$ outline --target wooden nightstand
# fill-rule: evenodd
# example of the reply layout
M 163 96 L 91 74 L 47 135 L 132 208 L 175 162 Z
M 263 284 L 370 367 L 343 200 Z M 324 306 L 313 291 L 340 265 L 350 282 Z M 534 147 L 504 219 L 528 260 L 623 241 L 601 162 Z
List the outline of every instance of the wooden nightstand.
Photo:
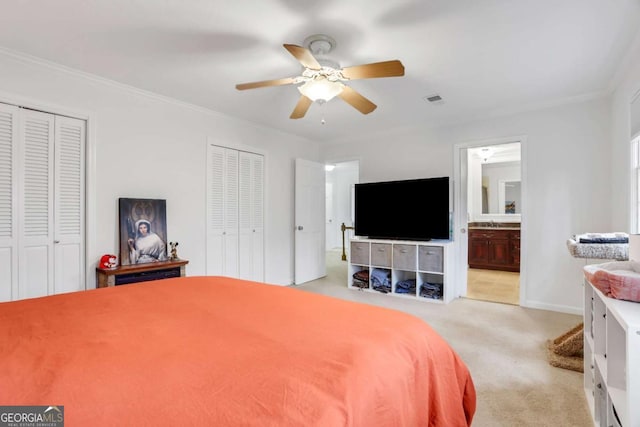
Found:
M 175 261 L 157 262 L 121 266 L 111 269 L 96 268 L 96 287 L 99 288 L 135 283 L 146 281 L 157 280 L 175 277 L 184 277 L 186 274 L 186 265 L 190 261 L 186 260 L 179 260 Z

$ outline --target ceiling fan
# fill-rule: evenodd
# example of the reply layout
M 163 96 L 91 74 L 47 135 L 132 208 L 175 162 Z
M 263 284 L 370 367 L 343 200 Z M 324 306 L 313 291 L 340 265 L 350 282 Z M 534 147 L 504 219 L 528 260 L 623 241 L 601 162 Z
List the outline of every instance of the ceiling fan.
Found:
M 287 78 L 246 83 L 236 85 L 236 89 L 243 90 L 263 87 L 301 84 L 298 88 L 301 94 L 300 98 L 291 115 L 290 119 L 298 119 L 304 117 L 311 104 L 315 101 L 322 103 L 338 96 L 363 114 L 367 114 L 375 110 L 378 106 L 344 83 L 352 80 L 374 78 L 404 76 L 404 65 L 398 60 L 393 60 L 341 68 L 336 62 L 323 57 L 335 47 L 335 41 L 329 36 L 319 34 L 308 37 L 303 43 L 306 47 L 290 44 L 282 45 L 305 67 L 301 75 Z

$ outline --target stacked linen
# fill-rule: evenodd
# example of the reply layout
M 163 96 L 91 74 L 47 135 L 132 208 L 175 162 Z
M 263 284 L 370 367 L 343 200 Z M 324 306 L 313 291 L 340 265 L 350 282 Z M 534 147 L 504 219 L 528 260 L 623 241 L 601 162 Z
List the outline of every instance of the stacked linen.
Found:
M 410 294 L 415 295 L 416 293 L 416 279 L 405 279 L 407 280 L 402 280 L 397 282 L 396 284 L 396 288 L 395 292 L 401 294 Z
M 420 287 L 419 295 L 422 297 L 434 299 L 442 299 L 443 295 L 442 294 L 443 289 L 443 285 L 438 283 L 434 283 L 424 282 Z
M 353 281 L 352 286 L 356 287 L 361 289 L 370 287 L 369 286 L 369 271 L 367 270 L 361 270 L 353 274 Z
M 625 261 L 629 259 L 629 234 L 621 232 L 616 232 L 612 233 L 587 233 L 575 235 L 566 242 L 568 250 L 572 256 L 578 258 L 601 259 L 605 259 L 621 261 Z

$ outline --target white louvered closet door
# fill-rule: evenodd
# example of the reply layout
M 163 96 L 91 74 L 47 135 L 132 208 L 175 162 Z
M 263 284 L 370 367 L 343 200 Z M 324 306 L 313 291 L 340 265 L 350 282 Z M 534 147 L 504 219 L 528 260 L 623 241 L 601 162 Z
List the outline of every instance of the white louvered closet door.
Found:
M 17 244 L 18 240 L 17 217 L 17 160 L 18 134 L 17 115 L 19 108 L 0 103 L 0 301 L 12 301 L 12 295 L 17 295 L 18 285 Z
M 18 188 L 19 206 L 18 299 L 43 296 L 53 293 L 53 267 L 54 263 L 53 250 L 53 161 L 54 115 L 28 110 L 22 110 L 22 121 L 20 126 L 19 145 L 20 170 Z
M 224 228 L 224 181 L 223 177 L 224 163 L 224 148 L 209 145 L 207 148 L 207 211 L 206 240 L 207 244 L 206 257 L 206 271 L 208 275 L 223 275 L 223 260 L 224 248 L 223 234 Z
M 53 293 L 60 293 L 84 290 L 84 208 L 84 172 L 85 122 L 81 120 L 58 116 L 55 120 L 55 181 L 54 239 L 55 277 Z
M 16 107 L 0 103 L 0 301 L 8 301 L 85 289 L 84 252 L 84 193 L 85 173 L 84 168 L 85 122 L 78 120 Z
M 239 273 L 238 256 L 238 151 L 213 145 L 208 145 L 207 208 L 207 275 L 220 275 L 232 277 L 238 277 Z
M 224 201 L 225 218 L 224 219 L 224 238 L 225 248 L 223 260 L 224 262 L 224 275 L 232 277 L 239 277 L 239 249 L 238 226 L 239 220 L 238 215 L 239 211 L 238 206 L 238 171 L 239 155 L 238 151 L 230 149 L 225 149 L 224 191 L 225 196 Z
M 263 246 L 264 242 L 263 223 L 263 192 L 264 156 L 253 153 L 240 152 L 239 189 L 239 220 L 240 278 L 258 281 L 264 281 L 264 261 Z

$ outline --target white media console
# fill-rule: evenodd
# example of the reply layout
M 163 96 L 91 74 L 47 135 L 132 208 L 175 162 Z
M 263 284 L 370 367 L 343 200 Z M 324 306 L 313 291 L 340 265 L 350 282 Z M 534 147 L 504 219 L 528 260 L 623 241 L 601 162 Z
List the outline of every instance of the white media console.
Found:
M 348 287 L 370 292 L 378 292 L 400 297 L 410 298 L 433 302 L 448 303 L 454 298 L 452 260 L 453 262 L 453 245 L 451 241 L 437 240 L 423 242 L 375 239 L 354 238 L 350 240 Z

